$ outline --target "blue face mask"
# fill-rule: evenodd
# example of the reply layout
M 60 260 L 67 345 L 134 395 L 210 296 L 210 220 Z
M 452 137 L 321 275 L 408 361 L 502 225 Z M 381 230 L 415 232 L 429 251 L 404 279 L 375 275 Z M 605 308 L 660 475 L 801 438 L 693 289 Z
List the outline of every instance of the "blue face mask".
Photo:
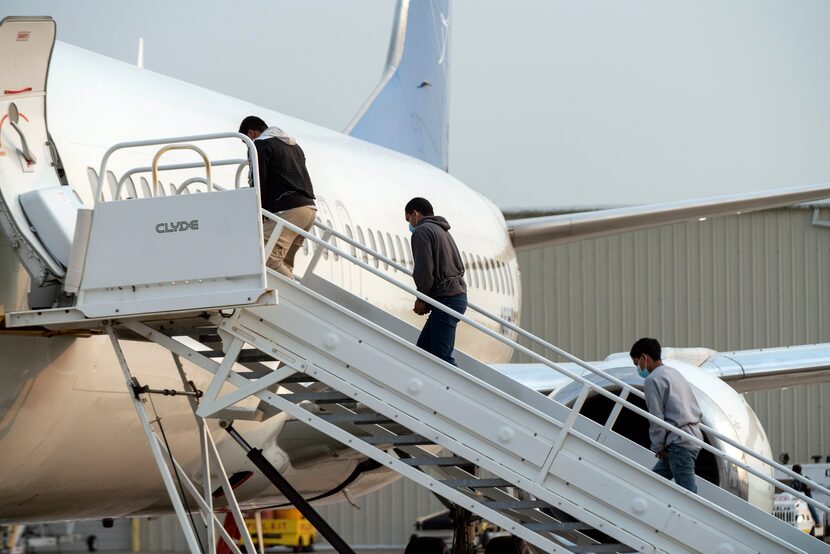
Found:
M 414 233 L 415 227 L 410 223 L 408 224 L 410 233 Z
M 642 378 L 644 379 L 648 377 L 649 373 L 649 371 L 647 369 L 643 368 L 638 368 L 638 375 Z

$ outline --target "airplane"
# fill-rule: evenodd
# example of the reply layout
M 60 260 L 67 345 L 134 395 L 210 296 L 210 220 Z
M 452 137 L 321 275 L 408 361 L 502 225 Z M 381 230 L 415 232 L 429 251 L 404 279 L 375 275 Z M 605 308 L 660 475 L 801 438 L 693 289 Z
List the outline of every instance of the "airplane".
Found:
M 59 286 L 66 274 L 68 246 L 61 233 L 31 224 L 35 208 L 25 206 L 27 193 L 58 190 L 59 201 L 71 207 L 94 206 L 100 180 L 107 185 L 101 193 L 111 199 L 175 193 L 170 183 L 202 177 L 202 169 L 190 168 L 167 172 L 158 190 L 137 178 L 118 186 L 119 176 L 150 164 L 154 150 L 131 150 L 113 158 L 106 175 L 98 175 L 101 159 L 111 146 L 122 141 L 234 131 L 243 117 L 254 114 L 292 134 L 304 148 L 316 192 L 319 220 L 405 266 L 413 266 L 402 208 L 414 195 L 429 198 L 449 221 L 465 262 L 470 301 L 510 321 L 520 321 L 521 291 L 517 250 L 706 217 L 771 208 L 830 196 L 830 186 L 825 185 L 507 222 L 495 204 L 447 173 L 450 2 L 399 1 L 387 63 L 381 82 L 343 134 L 54 40 L 57 26 L 50 18 L 8 17 L 0 22 L 0 174 L 4 239 L 0 240 L 0 312 L 45 308 L 67 301 Z M 0 523 L 127 517 L 170 513 L 172 508 L 141 430 L 108 337 L 87 333 L 58 333 L 42 328 L 14 329 L 0 328 L 0 456 Z M 720 353 L 699 349 L 677 349 L 666 356 L 690 378 L 705 413 L 703 421 L 769 457 L 769 443 L 757 417 L 739 393 L 743 390 L 828 380 L 829 344 L 772 350 Z M 398 475 L 367 463 L 363 456 L 281 413 L 265 422 L 239 421 L 236 425 L 305 496 L 331 502 L 357 497 L 393 482 Z M 412 298 L 378 278 L 326 252 L 315 270 L 318 275 L 418 327 L 423 321 L 412 313 Z M 461 325 L 457 348 L 565 404 L 574 400 L 572 384 L 533 364 L 509 364 L 512 353 L 504 344 L 476 335 Z M 153 402 L 174 452 L 186 469 L 198 467 L 199 453 L 192 412 L 184 399 L 164 397 Z M 285 502 L 230 439 L 221 435 L 217 442 L 228 474 L 247 476 L 234 492 L 245 507 L 256 508 Z M 124 341 L 123 347 L 141 381 L 161 389 L 180 385 L 168 352 L 146 342 Z M 700 469 L 710 479 L 759 506 L 771 509 L 772 487 L 705 456 Z M 641 387 L 629 360 L 618 354 L 599 364 L 627 383 Z M 246 160 L 239 142 L 224 141 L 206 147 L 211 159 Z M 648 426 L 645 419 L 621 418 L 621 431 L 636 440 Z M 204 389 L 210 375 L 185 361 L 187 375 Z M 215 180 L 236 181 L 236 165 L 215 167 Z M 297 274 L 307 266 L 316 248 L 306 244 L 298 255 Z M 480 323 L 512 338 L 516 332 L 475 315 Z M 598 396 L 585 409 L 597 415 L 609 409 Z M 187 153 L 171 152 L 165 160 L 186 164 L 194 161 Z M 126 250 L 142 248 L 126 235 L 115 237 Z M 395 268 L 366 257 L 378 270 L 400 274 Z

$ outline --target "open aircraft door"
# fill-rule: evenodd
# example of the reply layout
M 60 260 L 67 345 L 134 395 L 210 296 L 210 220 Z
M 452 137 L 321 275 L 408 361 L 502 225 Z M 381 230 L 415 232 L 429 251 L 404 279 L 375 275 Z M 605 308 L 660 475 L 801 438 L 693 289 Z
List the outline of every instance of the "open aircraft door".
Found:
M 15 253 L 32 278 L 32 291 L 52 289 L 52 300 L 67 267 L 77 212 L 81 204 L 76 194 L 65 182 L 57 153 L 49 136 L 46 119 L 46 83 L 56 32 L 55 22 L 49 17 L 6 17 L 0 23 L 0 139 L 0 227 Z M 41 304 L 51 301 L 40 299 Z

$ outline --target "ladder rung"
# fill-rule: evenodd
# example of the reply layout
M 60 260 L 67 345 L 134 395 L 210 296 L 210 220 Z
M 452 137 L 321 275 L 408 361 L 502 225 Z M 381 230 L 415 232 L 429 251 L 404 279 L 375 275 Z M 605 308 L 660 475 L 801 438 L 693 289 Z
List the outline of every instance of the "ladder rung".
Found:
M 254 362 L 260 362 L 277 361 L 272 357 L 256 349 L 244 349 L 239 354 L 236 361 L 240 364 Z M 204 351 L 203 354 L 210 358 L 221 358 L 225 356 L 224 352 L 220 350 L 212 350 L 208 351 Z
M 578 530 L 589 530 L 594 528 L 590 525 L 582 522 L 556 522 L 538 523 L 534 522 L 524 524 L 525 527 L 531 530 L 539 532 L 543 531 L 554 532 L 560 532 Z
M 607 544 L 586 545 L 570 546 L 567 549 L 575 553 L 602 553 L 606 552 L 615 553 L 632 553 L 638 551 L 626 545 L 617 543 L 615 544 L 609 543 Z
M 471 463 L 464 458 L 460 457 L 414 457 L 412 458 L 405 458 L 400 461 L 412 466 L 424 466 L 428 465 L 445 466 L 455 466 L 468 465 Z
M 483 488 L 504 487 L 511 486 L 511 483 L 505 480 L 496 478 L 490 479 L 478 479 L 472 478 L 470 479 L 451 479 L 442 481 L 442 483 L 455 488 L 459 487 L 478 488 Z
M 348 422 L 357 424 L 374 423 L 392 423 L 393 421 L 381 414 L 371 413 L 358 413 L 354 414 L 326 414 L 318 416 L 322 419 L 331 422 Z
M 362 437 L 365 442 L 375 445 L 380 444 L 412 445 L 435 444 L 421 435 L 411 434 L 413 435 L 383 436 L 376 436 Z
M 305 400 L 308 400 L 318 404 L 335 403 L 355 403 L 356 401 L 338 392 L 301 392 L 282 395 L 280 397 L 295 403 Z
M 484 505 L 492 509 L 498 510 L 509 509 L 521 509 L 540 508 L 549 507 L 549 504 L 543 501 L 527 501 L 517 500 L 515 501 L 491 501 L 483 502 Z
M 317 381 L 316 379 L 304 373 L 297 372 L 279 382 L 282 383 L 316 383 Z

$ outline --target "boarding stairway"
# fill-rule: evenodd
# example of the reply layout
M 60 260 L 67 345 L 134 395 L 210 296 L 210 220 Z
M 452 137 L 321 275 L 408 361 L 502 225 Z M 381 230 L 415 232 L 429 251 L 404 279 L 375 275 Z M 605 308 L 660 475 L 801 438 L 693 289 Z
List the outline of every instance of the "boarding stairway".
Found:
M 78 300 L 74 306 L 7 314 L 8 327 L 42 326 L 52 329 L 99 329 L 109 334 L 128 382 L 132 374 L 119 345 L 125 338 L 151 341 L 214 375 L 210 385 L 191 400 L 208 442 L 206 419 L 219 419 L 229 429 L 235 419 L 265 420 L 281 411 L 455 504 L 486 519 L 545 552 L 694 552 L 717 553 L 830 552 L 829 546 L 700 478 L 698 496 L 652 473 L 653 454 L 610 430 L 623 407 L 683 435 L 683 431 L 654 418 L 626 399 L 643 393 L 506 321 L 473 306 L 465 317 L 418 293 L 406 282 L 407 268 L 319 222 L 317 234 L 308 233 L 259 208 L 257 176 L 252 176 L 253 186 L 224 190 L 213 186 L 208 172 L 205 193 L 106 202 L 102 193 L 92 213 L 78 220 L 83 244 L 74 245 L 69 275 L 79 275 L 71 286 Z M 318 276 L 314 271 L 326 251 L 446 312 L 487 336 L 525 353 L 584 386 L 572 408 L 548 398 L 459 351 L 457 368 L 415 347 L 418 329 Z M 191 221 L 172 244 L 160 230 L 149 239 L 161 241 L 149 249 L 155 267 L 146 268 L 149 259 L 134 252 L 122 256 L 104 241 L 110 224 L 137 230 L 185 209 Z M 263 267 L 280 231 L 287 226 L 315 245 L 307 270 L 299 280 L 290 280 Z M 480 323 L 474 312 L 617 385 L 623 392 L 617 395 Z M 792 472 L 737 443 L 728 453 L 690 437 L 703 448 L 782 490 L 804 497 L 746 462 L 752 457 L 791 476 Z M 172 484 L 162 445 L 142 412 L 141 390 L 134 389 L 134 402 L 172 498 L 180 493 Z M 586 398 L 601 393 L 617 404 L 603 426 L 578 413 Z M 234 264 L 214 254 L 207 262 L 186 249 L 199 247 L 206 239 L 216 253 L 233 248 Z M 113 149 L 162 145 L 196 149 L 182 139 L 123 144 Z M 199 507 L 212 532 L 215 518 L 207 484 Z M 263 217 L 277 222 L 274 235 L 265 243 L 260 222 Z M 359 258 L 357 249 L 398 271 L 382 271 Z M 217 216 L 234 223 L 214 233 L 209 224 Z M 195 264 L 203 263 L 203 278 L 182 278 Z M 243 409 L 237 405 L 252 397 L 260 400 L 256 409 Z M 230 137 L 226 134 L 188 138 L 188 143 Z M 255 162 L 256 151 L 245 137 L 237 136 Z M 229 502 L 238 511 L 226 476 L 222 477 Z M 124 279 L 138 273 L 142 279 L 129 286 Z M 193 497 L 202 493 L 192 483 L 187 489 Z M 174 500 L 182 523 L 185 509 Z M 194 224 L 206 234 L 191 233 Z M 350 247 L 340 249 L 332 238 Z

